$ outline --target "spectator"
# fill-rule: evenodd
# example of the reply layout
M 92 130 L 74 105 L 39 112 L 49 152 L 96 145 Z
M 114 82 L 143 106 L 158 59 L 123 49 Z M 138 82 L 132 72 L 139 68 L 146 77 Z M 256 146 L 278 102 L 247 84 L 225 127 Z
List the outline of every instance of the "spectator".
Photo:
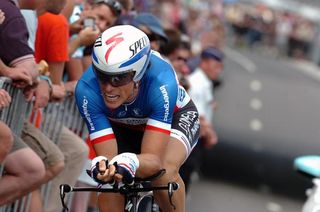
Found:
M 133 0 L 118 0 L 122 7 L 121 14 L 117 19 L 114 24 L 115 25 L 132 25 L 135 17 L 137 14 L 134 8 L 134 4 Z
M 139 13 L 135 18 L 133 24 L 135 26 L 141 30 L 146 33 L 150 41 L 151 47 L 152 50 L 159 51 L 161 46 L 163 42 L 167 42 L 168 38 L 164 31 L 160 21 L 158 18 L 150 13 L 142 12 L 144 13 Z
M 84 72 L 85 68 L 82 61 L 83 57 L 83 51 L 86 46 L 94 45 L 93 44 L 100 33 L 100 30 L 95 26 L 94 19 L 89 9 L 84 10 L 85 6 L 84 7 L 85 2 L 81 1 L 76 4 L 73 0 L 68 0 L 65 8 L 61 12 L 69 21 L 69 29 L 71 36 L 69 39 L 69 57 L 70 55 L 69 61 L 66 62 L 66 69 L 69 82 L 70 81 L 78 80 L 82 74 Z M 87 19 L 91 19 L 93 25 L 89 26 L 85 24 Z
M 100 30 L 95 24 L 95 20 L 94 16 L 91 11 L 92 2 L 82 0 L 75 2 L 72 0 L 67 0 L 67 4 L 65 8 L 61 12 L 69 21 L 69 31 L 73 33 L 69 39 L 69 51 L 70 59 L 66 62 L 66 66 L 64 76 L 65 81 L 64 83 L 65 87 L 69 86 L 68 90 L 74 90 L 75 83 L 80 77 L 83 73 L 85 69 L 83 62 L 83 51 L 85 46 L 89 46 L 93 45 L 96 39 L 100 34 Z M 80 192 L 74 194 L 72 200 L 72 204 L 69 211 L 82 212 L 87 212 L 90 193 L 88 192 Z M 96 186 L 92 179 L 86 174 L 85 169 L 90 167 L 91 162 L 88 158 L 75 186 L 83 187 L 93 185 L 91 186 Z
M 107 1 L 101 0 L 94 0 L 92 6 L 91 13 L 95 18 L 95 23 L 98 28 L 101 32 L 105 31 L 108 28 L 114 25 L 117 19 L 120 15 L 122 11 L 122 8 L 118 1 L 112 0 Z M 92 59 L 91 61 L 91 56 L 93 45 L 88 45 L 84 50 L 84 56 L 83 61 L 85 69 L 91 65 Z
M 17 72 L 22 71 L 22 75 L 26 75 L 29 80 L 27 80 L 20 85 L 25 85 L 24 90 L 28 101 L 32 97 L 34 88 L 37 84 L 37 79 L 36 64 L 34 60 L 32 49 L 31 50 L 27 43 L 28 34 L 24 19 L 16 5 L 12 1 L 6 0 L 0 2 L 0 6 L 6 17 L 2 24 L 0 26 L 0 49 L 6 49 L 6 51 L 0 51 L 0 57 L 3 62 L 2 65 L 2 71 L 9 66 L 14 67 Z M 0 205 L 6 204 L 13 201 L 18 198 L 34 189 L 39 183 L 44 176 L 45 172 L 44 166 L 40 158 L 27 146 L 19 138 L 15 136 L 14 141 L 14 145 L 10 153 L 6 158 L 4 163 L 5 175 L 0 180 Z M 21 161 L 28 161 L 28 163 L 21 163 Z M 38 100 L 37 104 L 40 103 Z
M 278 50 L 278 55 L 281 56 L 289 56 L 287 55 L 288 49 L 288 45 L 289 37 L 291 33 L 293 25 L 293 21 L 288 12 L 280 12 L 278 19 L 276 23 L 276 43 Z
M 73 92 L 72 86 L 68 87 L 63 84 L 62 79 L 65 63 L 69 58 L 68 46 L 69 32 L 69 27 L 66 18 L 61 14 L 59 14 L 65 2 L 64 1 L 57 5 L 51 4 L 51 1 L 47 1 L 48 4 L 38 8 L 37 10 L 38 18 L 38 26 L 36 38 L 36 44 L 35 53 L 37 61 L 44 60 L 48 62 L 50 75 L 53 85 L 52 99 L 60 101 L 64 99 L 67 91 Z M 46 211 L 51 212 L 55 212 L 62 209 L 59 197 L 59 185 L 65 183 L 72 185 L 75 185 L 76 182 L 84 165 L 84 162 L 88 153 L 88 148 L 82 139 L 65 127 L 62 127 L 60 138 L 58 145 L 60 149 L 63 153 L 65 158 L 65 168 L 57 177 L 52 180 L 51 188 L 48 199 L 48 203 Z
M 178 77 L 178 79 L 180 83 L 186 90 L 189 88 L 189 84 L 185 77 L 189 73 L 189 69 L 187 65 L 187 61 L 191 55 L 191 50 L 189 38 L 185 35 L 181 34 L 180 30 L 174 29 L 166 29 L 165 32 L 167 36 L 167 42 L 162 45 L 161 44 L 160 52 L 172 65 Z
M 9 127 L 4 123 L 0 121 L 0 133 L 1 131 L 0 138 L 0 164 L 1 164 L 6 156 L 10 151 L 12 146 L 13 140 L 12 133 Z M 0 89 L 0 109 L 1 109 L 10 105 L 11 99 L 10 95 L 4 89 Z M 5 17 L 4 13 L 0 8 L 0 25 L 2 24 L 5 19 Z M 2 61 L 0 59 L 1 65 L 5 66 Z M 0 67 L 0 73 L 2 69 Z M 30 80 L 31 82 L 31 77 Z
M 186 191 L 188 191 L 190 185 L 191 175 L 196 168 L 201 162 L 201 156 L 204 148 L 210 148 L 217 143 L 217 137 L 216 133 L 212 124 L 213 113 L 214 107 L 213 86 L 212 81 L 217 79 L 222 69 L 223 53 L 218 49 L 213 47 L 209 47 L 204 49 L 201 53 L 200 58 L 200 63 L 198 67 L 195 71 L 188 76 L 188 79 L 190 83 L 190 88 L 188 92 L 191 98 L 194 99 L 194 102 L 199 112 L 200 120 L 200 136 L 199 143 L 193 150 L 190 156 L 180 169 L 180 173 L 185 183 L 186 187 Z

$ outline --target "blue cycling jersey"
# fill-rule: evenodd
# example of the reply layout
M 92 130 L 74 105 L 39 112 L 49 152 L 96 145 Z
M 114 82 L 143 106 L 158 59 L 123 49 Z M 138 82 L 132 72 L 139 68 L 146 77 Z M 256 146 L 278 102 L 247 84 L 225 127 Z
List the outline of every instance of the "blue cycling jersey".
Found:
M 107 108 L 103 99 L 98 81 L 91 66 L 83 75 L 77 84 L 75 94 L 77 106 L 89 129 L 90 139 L 94 144 L 115 138 L 110 122 L 117 123 L 135 129 L 143 130 L 148 129 L 170 134 L 173 113 L 187 104 L 190 100 L 190 98 L 185 90 L 179 85 L 174 71 L 171 65 L 158 56 L 154 51 L 150 58 L 150 64 L 147 69 L 144 76 L 141 80 L 138 94 L 135 100 L 127 104 L 123 104 L 115 110 Z

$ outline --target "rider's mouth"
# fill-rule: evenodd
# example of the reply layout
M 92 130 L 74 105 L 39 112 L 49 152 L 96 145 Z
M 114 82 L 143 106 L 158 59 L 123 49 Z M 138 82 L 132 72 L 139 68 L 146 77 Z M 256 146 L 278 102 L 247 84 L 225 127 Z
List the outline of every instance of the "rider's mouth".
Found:
M 106 100 L 111 101 L 115 101 L 121 96 L 119 95 L 106 95 L 104 96 Z

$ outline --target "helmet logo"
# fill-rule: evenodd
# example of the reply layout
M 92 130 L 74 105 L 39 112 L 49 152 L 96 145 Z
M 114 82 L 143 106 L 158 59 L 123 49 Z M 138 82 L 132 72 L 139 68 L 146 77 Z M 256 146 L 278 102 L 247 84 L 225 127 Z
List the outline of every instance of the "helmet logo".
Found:
M 120 43 L 125 40 L 124 39 L 123 37 L 119 37 L 122 35 L 122 32 L 119 33 L 113 36 L 107 40 L 105 41 L 106 45 L 112 44 L 108 49 L 105 55 L 106 62 L 108 62 L 108 59 L 110 54 L 113 49 L 114 48 Z
M 148 42 L 147 37 L 142 37 L 131 45 L 130 44 L 129 49 L 132 53 L 132 57 L 131 55 L 132 58 L 135 54 L 146 46 L 147 46 Z

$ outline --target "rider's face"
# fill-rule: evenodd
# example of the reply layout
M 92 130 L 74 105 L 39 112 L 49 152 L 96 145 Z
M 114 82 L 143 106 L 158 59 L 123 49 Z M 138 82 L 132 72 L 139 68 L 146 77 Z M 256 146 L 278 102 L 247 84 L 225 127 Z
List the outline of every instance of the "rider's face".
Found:
M 125 85 L 117 87 L 113 87 L 110 83 L 100 83 L 100 85 L 104 101 L 107 107 L 111 109 L 115 109 L 122 105 L 122 104 L 131 100 L 131 98 L 133 98 L 135 94 L 134 91 L 134 81 L 131 81 L 131 82 Z

